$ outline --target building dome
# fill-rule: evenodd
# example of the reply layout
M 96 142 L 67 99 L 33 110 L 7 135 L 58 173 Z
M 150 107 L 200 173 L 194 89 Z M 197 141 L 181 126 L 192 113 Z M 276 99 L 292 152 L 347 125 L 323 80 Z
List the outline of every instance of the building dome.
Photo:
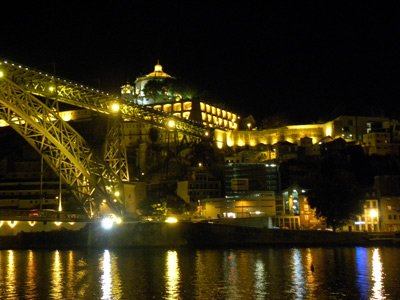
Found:
M 145 76 L 147 77 L 171 77 L 170 75 L 164 72 L 163 73 L 162 66 L 158 62 L 154 67 L 154 71 L 152 72 Z

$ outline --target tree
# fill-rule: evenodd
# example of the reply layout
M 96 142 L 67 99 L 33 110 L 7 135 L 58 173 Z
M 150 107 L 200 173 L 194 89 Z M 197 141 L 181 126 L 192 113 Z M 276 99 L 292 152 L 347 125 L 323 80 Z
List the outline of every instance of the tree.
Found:
M 306 194 L 309 203 L 311 207 L 316 209 L 317 216 L 326 218 L 327 224 L 335 230 L 339 227 L 343 226 L 356 215 L 361 214 L 364 195 L 364 191 L 361 185 L 357 180 L 355 175 L 351 168 L 350 164 L 342 157 L 328 157 L 323 159 L 319 165 L 304 178 L 303 186 L 308 190 Z
M 151 80 L 146 83 L 146 84 L 144 88 L 144 92 L 147 98 L 153 99 L 155 103 L 157 103 L 167 98 L 165 91 L 164 84 L 162 80 Z

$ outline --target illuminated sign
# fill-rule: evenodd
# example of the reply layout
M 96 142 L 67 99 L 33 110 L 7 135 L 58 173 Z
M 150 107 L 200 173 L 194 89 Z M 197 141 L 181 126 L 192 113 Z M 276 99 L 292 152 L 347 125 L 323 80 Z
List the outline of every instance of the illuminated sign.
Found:
M 355 221 L 354 224 L 357 225 L 366 224 L 366 222 L 364 221 Z

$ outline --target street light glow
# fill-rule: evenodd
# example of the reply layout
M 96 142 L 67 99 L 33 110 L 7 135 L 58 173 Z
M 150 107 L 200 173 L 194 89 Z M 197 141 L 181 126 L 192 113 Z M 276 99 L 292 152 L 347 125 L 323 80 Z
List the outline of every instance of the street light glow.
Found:
M 377 217 L 378 214 L 376 210 L 375 209 L 371 209 L 373 210 L 370 210 L 370 217 L 372 218 Z
M 113 219 L 109 218 L 106 218 L 102 220 L 101 223 L 101 224 L 104 229 L 108 229 L 107 230 L 112 228 L 114 222 Z
M 168 122 L 168 126 L 171 128 L 174 128 L 176 124 L 175 125 L 175 121 L 171 120 Z
M 112 104 L 111 108 L 113 112 L 118 112 L 120 108 L 119 104 L 117 103 L 113 103 L 115 104 Z

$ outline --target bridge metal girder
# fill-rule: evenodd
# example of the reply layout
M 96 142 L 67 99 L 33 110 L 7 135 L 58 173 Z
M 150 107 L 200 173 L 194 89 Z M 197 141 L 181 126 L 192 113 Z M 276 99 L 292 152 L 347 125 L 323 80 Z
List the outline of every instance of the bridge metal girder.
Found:
M 31 146 L 39 153 L 54 171 L 60 175 L 60 180 L 67 185 L 88 216 L 93 217 L 97 212 L 104 199 L 114 212 L 121 215 L 123 211 L 123 202 L 112 194 L 120 187 L 118 178 L 102 161 L 97 158 L 80 135 L 75 130 L 59 117 L 58 112 L 48 107 L 30 93 L 3 76 L 0 80 L 0 118 L 4 119 L 9 125 L 28 141 Z
M 176 130 L 183 134 L 201 139 L 209 129 L 207 127 L 194 121 L 176 117 L 170 114 L 130 102 L 126 100 L 74 82 L 24 66 L 20 64 L 0 59 L 0 69 L 7 73 L 6 76 L 11 80 L 33 94 L 47 98 L 55 98 L 59 101 L 79 107 L 107 114 L 112 114 L 112 105 L 118 103 L 120 107 L 120 112 L 123 120 L 144 122 L 164 129 L 169 127 L 168 124 L 170 120 L 174 121 Z
M 108 126 L 104 159 L 108 164 L 111 169 L 118 176 L 121 181 L 125 182 L 129 182 L 129 172 L 127 154 L 125 143 L 123 136 L 122 129 L 122 120 L 120 116 L 115 116 L 108 119 Z

